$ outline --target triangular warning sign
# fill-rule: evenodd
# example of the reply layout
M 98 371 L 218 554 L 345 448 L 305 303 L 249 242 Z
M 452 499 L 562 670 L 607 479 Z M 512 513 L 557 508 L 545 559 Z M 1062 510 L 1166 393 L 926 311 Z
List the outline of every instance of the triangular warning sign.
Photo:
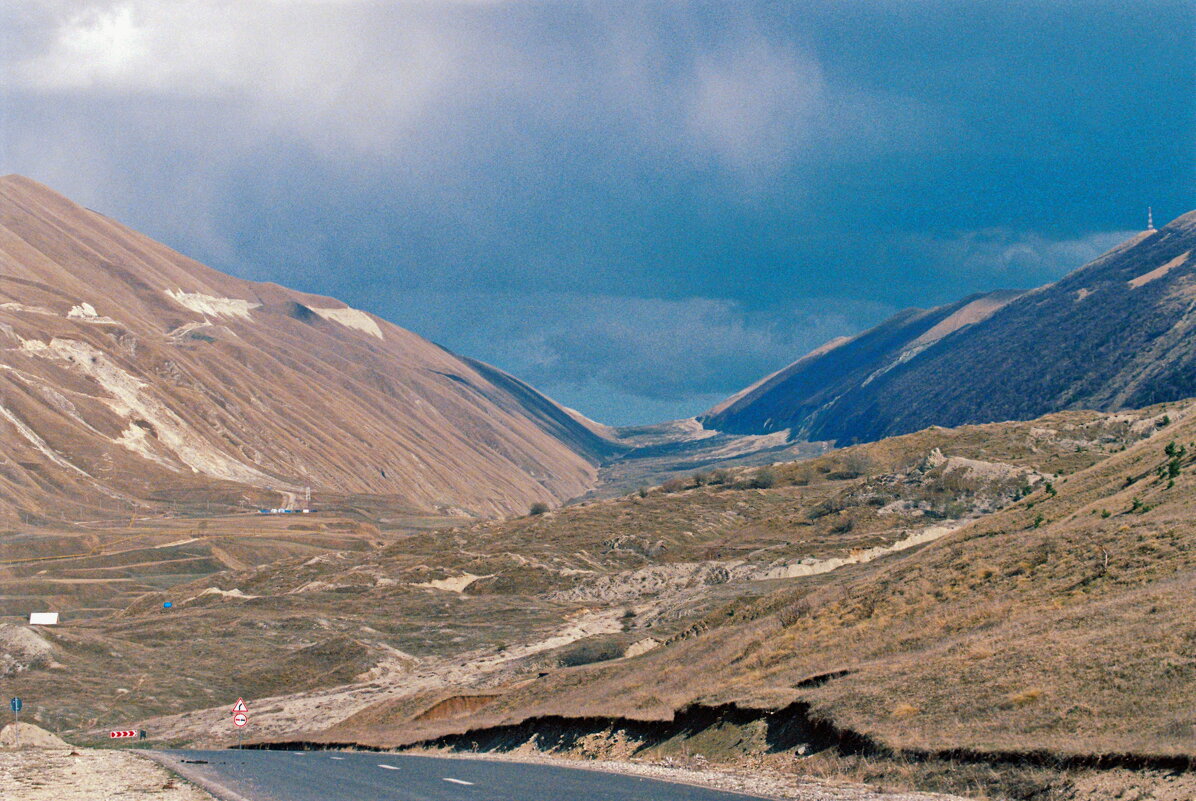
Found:
M 239 697 L 236 703 L 233 708 L 233 713 L 240 712 L 248 712 L 247 707 L 243 699 Z

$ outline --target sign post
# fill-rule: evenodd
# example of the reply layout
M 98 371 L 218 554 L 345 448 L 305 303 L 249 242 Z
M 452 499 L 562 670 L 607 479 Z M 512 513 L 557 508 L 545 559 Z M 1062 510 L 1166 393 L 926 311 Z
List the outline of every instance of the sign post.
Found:
M 239 697 L 233 708 L 233 716 L 232 721 L 238 735 L 238 750 L 243 750 L 243 737 L 244 729 L 248 722 L 247 711 L 247 707 L 243 699 Z
M 19 714 L 23 706 L 22 700 L 18 697 L 13 697 L 10 702 L 10 710 L 14 713 L 16 726 L 14 728 L 14 732 L 16 745 L 19 749 Z

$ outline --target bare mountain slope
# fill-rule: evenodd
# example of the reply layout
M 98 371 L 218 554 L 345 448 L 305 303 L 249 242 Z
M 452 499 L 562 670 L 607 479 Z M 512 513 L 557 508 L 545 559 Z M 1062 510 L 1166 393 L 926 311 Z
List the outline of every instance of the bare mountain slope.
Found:
M 837 339 L 815 350 L 788 366 L 715 406 L 699 419 L 709 428 L 740 434 L 763 434 L 792 428 L 799 436 L 806 434 L 839 398 L 859 386 L 867 386 L 890 370 L 898 368 L 955 331 L 984 319 L 1022 294 L 1015 291 L 1001 291 L 969 297 L 957 303 L 928 309 L 906 309 L 879 325 L 854 337 Z
M 1056 410 L 1082 408 L 1110 410 L 1180 399 L 1196 394 L 1196 352 L 1190 332 L 1196 320 L 1196 211 L 1158 230 L 1145 231 L 1055 283 L 1021 295 L 993 294 L 927 312 L 905 312 L 835 348 L 812 354 L 701 417 L 706 427 L 742 435 L 789 429 L 802 439 L 846 442 L 874 440 L 927 427 L 1030 418 Z
M 170 489 L 217 493 L 227 499 L 276 499 L 307 486 L 327 493 L 384 495 L 421 509 L 460 508 L 479 515 L 525 510 L 532 500 L 561 501 L 582 493 L 594 483 L 598 459 L 617 450 L 595 426 L 492 367 L 461 358 L 416 335 L 338 301 L 223 275 L 19 175 L 0 178 L 0 441 L 5 444 L 0 469 L 0 509 L 28 520 L 61 517 L 61 499 L 112 509 Z

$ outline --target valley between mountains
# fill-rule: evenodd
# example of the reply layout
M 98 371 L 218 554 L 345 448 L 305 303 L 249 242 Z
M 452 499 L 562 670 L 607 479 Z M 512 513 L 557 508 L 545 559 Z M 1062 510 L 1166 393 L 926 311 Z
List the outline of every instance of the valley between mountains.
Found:
M 1143 234 L 1046 288 L 999 291 L 935 309 L 907 311 L 875 329 L 818 350 L 694 419 L 617 430 L 586 419 L 511 376 L 337 301 L 219 274 L 23 177 L 0 178 L 0 442 L 0 681 L 27 702 L 27 718 L 78 743 L 101 743 L 111 727 L 146 729 L 154 744 L 224 746 L 236 740 L 227 709 L 239 695 L 251 704 L 250 742 L 290 747 L 410 748 L 556 755 L 864 781 L 980 797 L 1062 799 L 1193 797 L 1196 750 L 1196 534 L 1196 407 L 1192 407 L 1195 213 Z M 32 611 L 59 611 L 58 627 L 26 626 Z M 310 513 L 260 514 L 259 509 L 302 507 L 310 487 Z

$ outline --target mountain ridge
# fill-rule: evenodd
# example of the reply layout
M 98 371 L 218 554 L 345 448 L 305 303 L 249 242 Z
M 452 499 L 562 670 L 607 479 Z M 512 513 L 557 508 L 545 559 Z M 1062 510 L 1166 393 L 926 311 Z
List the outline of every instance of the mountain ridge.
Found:
M 824 440 L 847 444 L 911 432 L 930 425 L 948 426 L 1030 418 L 1061 409 L 1092 408 L 1105 411 L 1179 399 L 1196 393 L 1196 350 L 1186 344 L 1184 335 L 1196 321 L 1192 303 L 1196 296 L 1196 212 L 1189 212 L 1160 229 L 1143 231 L 1053 283 L 1024 292 L 988 293 L 924 311 L 907 310 L 829 350 L 810 354 L 698 417 L 706 427 L 727 433 L 758 434 L 787 428 L 794 439 Z M 989 307 L 965 314 L 969 302 L 987 303 Z M 937 331 L 925 321 L 938 318 L 944 327 Z
M 235 278 L 214 270 L 20 175 L 0 177 L 0 403 L 4 438 L 19 454 L 0 475 L 11 513 L 52 517 L 56 498 L 80 492 L 85 506 L 142 505 L 147 494 L 162 487 L 200 486 L 223 499 L 259 503 L 311 486 L 319 493 L 389 495 L 398 503 L 426 510 L 454 508 L 485 515 L 523 511 L 534 501 L 562 502 L 589 489 L 602 458 L 618 450 L 600 428 L 490 365 L 456 355 L 398 326 L 330 298 Z

